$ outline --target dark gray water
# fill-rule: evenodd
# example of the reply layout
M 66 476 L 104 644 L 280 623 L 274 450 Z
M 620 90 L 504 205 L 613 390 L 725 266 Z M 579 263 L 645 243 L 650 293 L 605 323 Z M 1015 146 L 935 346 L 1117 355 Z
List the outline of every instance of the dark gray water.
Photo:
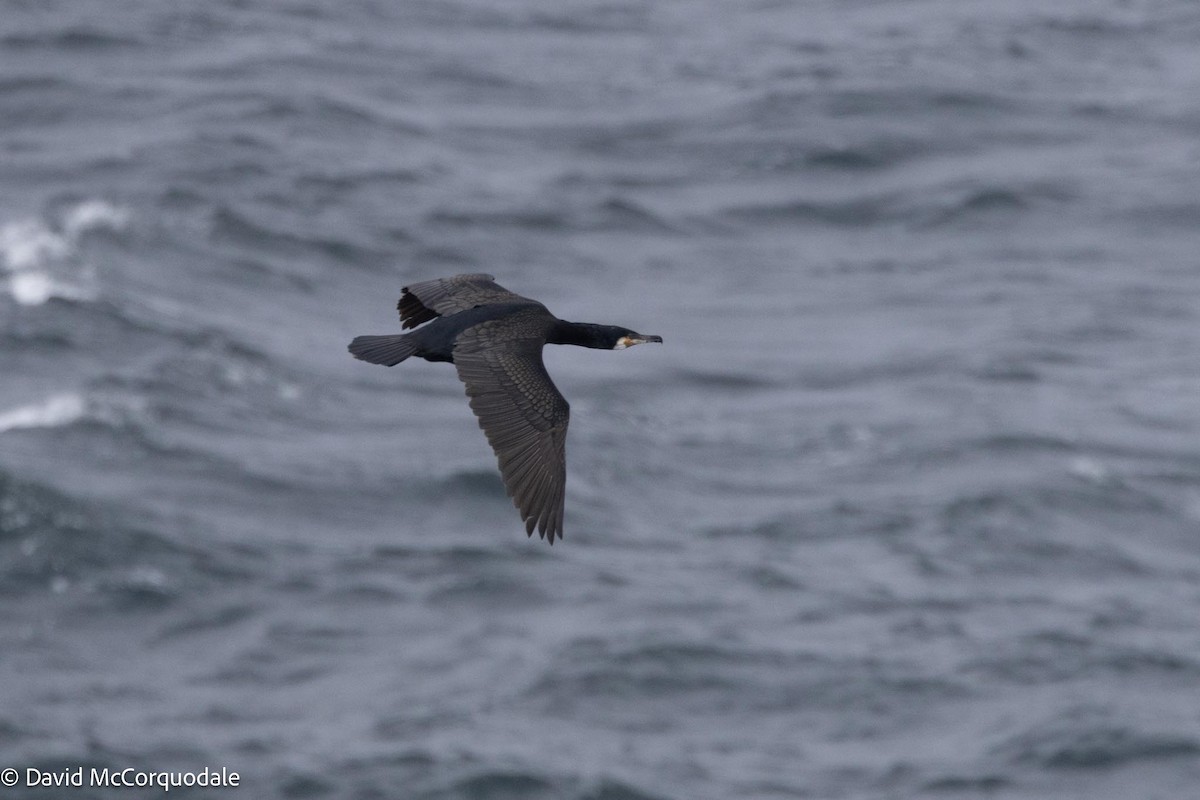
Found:
M 59 769 L 238 770 L 244 787 L 170 797 L 684 800 L 745 798 L 1168 799 L 1200 797 L 1200 11 L 1193 2 L 762 2 L 539 0 L 246 0 L 192 4 L 3 0 L 0 16 L 0 767 Z M 546 359 L 573 408 L 565 542 L 527 540 L 451 367 L 417 362 L 389 370 L 352 361 L 344 350 L 352 335 L 396 330 L 395 299 L 407 281 L 484 270 L 565 318 L 622 324 L 666 340 L 618 354 L 557 347 Z M 3 797 L 162 796 L 157 790 L 16 789 Z

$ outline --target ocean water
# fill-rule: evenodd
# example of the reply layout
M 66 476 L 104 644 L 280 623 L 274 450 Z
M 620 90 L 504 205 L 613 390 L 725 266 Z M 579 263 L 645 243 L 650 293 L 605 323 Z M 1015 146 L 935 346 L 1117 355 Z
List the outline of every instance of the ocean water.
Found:
M 241 788 L 170 790 L 181 797 L 653 800 L 823 799 L 1178 800 L 1200 795 L 1200 8 L 1187 0 L 1065 2 L 593 0 L 224 0 L 201 4 L 3 0 L 0 4 L 0 768 L 21 770 L 12 798 L 160 797 L 159 789 L 28 788 L 26 769 L 237 770 Z M 666 344 L 615 353 L 552 347 L 547 365 L 572 406 L 565 541 L 552 547 L 525 536 L 451 367 L 418 361 L 389 370 L 353 361 L 344 349 L 354 334 L 397 331 L 394 302 L 406 282 L 481 270 L 564 316 L 662 335 Z

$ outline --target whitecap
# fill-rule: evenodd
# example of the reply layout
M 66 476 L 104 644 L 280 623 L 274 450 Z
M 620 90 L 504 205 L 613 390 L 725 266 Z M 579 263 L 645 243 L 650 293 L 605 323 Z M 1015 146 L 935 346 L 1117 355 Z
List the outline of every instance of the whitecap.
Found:
M 96 293 L 93 288 L 85 284 L 74 284 L 60 281 L 45 273 L 31 270 L 17 273 L 9 277 L 9 291 L 14 300 L 22 305 L 30 306 L 41 305 L 53 297 L 75 300 L 95 300 Z
M 129 220 L 129 211 L 122 207 L 114 205 L 102 200 L 94 199 L 84 201 L 64 212 L 62 225 L 65 235 L 72 240 L 76 240 L 83 234 L 90 231 L 105 230 L 119 231 L 125 228 Z
M 48 262 L 67 258 L 73 249 L 67 238 L 53 231 L 40 220 L 32 219 L 13 221 L 0 227 L 0 258 L 9 271 L 19 271 L 35 269 Z
M 86 412 L 86 404 L 82 396 L 75 394 L 61 394 L 52 396 L 43 402 L 26 406 L 22 406 L 0 414 L 0 433 L 20 429 L 61 427 L 72 423 L 82 418 Z
M 127 225 L 130 215 L 128 210 L 102 200 L 93 199 L 83 201 L 63 211 L 57 226 L 36 218 L 14 220 L 0 226 L 0 271 L 8 274 L 7 289 L 13 299 L 21 305 L 34 306 L 43 304 L 53 297 L 76 300 L 90 300 L 96 297 L 94 268 L 81 260 L 78 246 L 80 238 L 88 232 L 102 230 L 120 231 Z
M 9 289 L 12 296 L 19 304 L 30 306 L 45 303 L 53 294 L 54 286 L 49 276 L 40 272 L 30 270 L 17 273 L 9 278 Z

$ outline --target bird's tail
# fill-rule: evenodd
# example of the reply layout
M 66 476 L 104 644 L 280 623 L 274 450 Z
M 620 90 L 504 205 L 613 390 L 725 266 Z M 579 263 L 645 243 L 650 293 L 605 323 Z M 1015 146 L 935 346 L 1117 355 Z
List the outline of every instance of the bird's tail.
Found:
M 370 363 L 393 366 L 403 361 L 416 353 L 417 348 L 410 335 L 404 334 L 392 335 L 366 335 L 357 337 L 348 345 L 349 352 L 356 358 Z

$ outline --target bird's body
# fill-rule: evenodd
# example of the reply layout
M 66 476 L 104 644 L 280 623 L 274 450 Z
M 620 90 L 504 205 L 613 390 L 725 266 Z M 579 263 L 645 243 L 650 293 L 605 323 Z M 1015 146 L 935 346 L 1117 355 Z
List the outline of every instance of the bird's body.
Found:
M 505 486 L 526 523 L 529 535 L 535 529 L 551 543 L 562 536 L 565 489 L 565 440 L 570 407 L 548 376 L 541 356 L 544 344 L 569 344 L 601 349 L 621 349 L 644 342 L 662 341 L 660 336 L 643 336 L 625 328 L 563 321 L 554 316 L 541 303 L 515 294 L 494 283 L 491 275 L 472 274 L 428 281 L 405 287 L 398 305 L 403 329 L 416 328 L 411 333 L 356 337 L 348 347 L 354 357 L 390 367 L 416 355 L 429 361 L 454 363 L 480 424 L 496 454 Z

